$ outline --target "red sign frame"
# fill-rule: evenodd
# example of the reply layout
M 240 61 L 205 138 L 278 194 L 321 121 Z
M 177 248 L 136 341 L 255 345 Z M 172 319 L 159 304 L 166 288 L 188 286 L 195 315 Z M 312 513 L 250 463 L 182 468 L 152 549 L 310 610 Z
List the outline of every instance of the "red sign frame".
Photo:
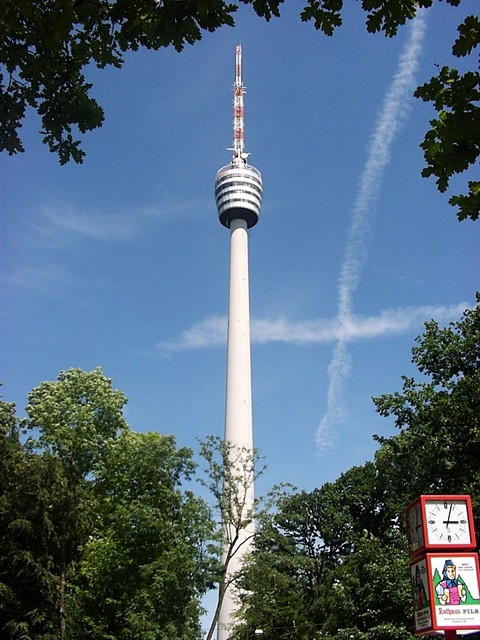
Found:
M 407 534 L 409 546 L 409 554 L 412 559 L 428 552 L 432 552 L 441 551 L 447 553 L 451 550 L 454 552 L 462 550 L 472 550 L 476 549 L 476 540 L 471 499 L 469 495 L 449 495 L 421 495 L 406 508 L 407 524 Z M 427 526 L 427 521 L 429 516 L 428 507 L 428 503 L 433 501 L 449 503 L 448 502 L 465 501 L 467 512 L 467 525 L 470 536 L 470 543 L 463 542 L 457 543 L 453 542 L 447 543 L 443 539 L 433 543 L 428 537 Z M 422 528 L 417 534 L 421 541 L 414 540 L 412 534 L 416 533 L 410 529 L 411 518 L 410 513 L 416 509 L 420 519 L 418 527 Z

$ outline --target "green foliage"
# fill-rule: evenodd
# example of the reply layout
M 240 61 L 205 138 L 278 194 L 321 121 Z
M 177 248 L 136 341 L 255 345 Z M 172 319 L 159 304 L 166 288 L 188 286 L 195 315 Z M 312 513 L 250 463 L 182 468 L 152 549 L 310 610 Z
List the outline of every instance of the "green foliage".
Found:
M 333 35 L 335 28 L 342 25 L 342 18 L 341 11 L 343 7 L 343 0 L 311 0 L 301 13 L 301 18 L 303 22 L 313 20 L 315 29 L 320 30 L 326 35 L 330 36 Z
M 26 410 L 28 414 L 28 428 L 40 430 L 40 435 L 37 441 L 31 440 L 32 445 L 50 452 L 61 460 L 72 482 L 84 477 L 93 471 L 109 440 L 116 437 L 120 430 L 127 427 L 121 411 L 127 400 L 123 393 L 112 389 L 111 382 L 99 368 L 91 372 L 85 372 L 79 369 L 72 369 L 60 373 L 56 381 L 43 383 L 29 394 Z
M 97 369 L 91 372 L 71 368 L 52 382 L 44 382 L 30 393 L 24 425 L 32 434 L 26 443 L 21 443 L 14 405 L 0 403 L 0 635 L 15 640 L 163 640 L 194 640 L 202 635 L 199 626 L 201 596 L 210 586 L 213 558 L 208 545 L 213 526 L 207 506 L 182 485 L 190 481 L 195 469 L 190 449 L 176 447 L 173 436 L 130 432 L 121 412 L 127 398 Z
M 223 25 L 233 25 L 233 14 L 237 7 L 220 0 L 138 0 L 106 2 L 99 0 L 84 1 L 58 0 L 47 2 L 24 0 L 6 0 L 2 5 L 0 16 L 0 90 L 0 149 L 12 154 L 24 151 L 18 132 L 28 107 L 35 109 L 41 117 L 43 138 L 52 152 L 58 153 L 61 165 L 70 160 L 81 163 L 85 155 L 74 136 L 76 131 L 84 133 L 102 125 L 104 118 L 103 110 L 90 94 L 92 85 L 86 81 L 83 71 L 91 62 L 99 68 L 107 66 L 122 67 L 124 52 L 142 47 L 156 50 L 162 47 L 172 46 L 178 51 L 202 38 L 202 30 L 211 32 Z M 270 14 L 269 3 L 256 1 L 257 9 L 268 18 Z
M 28 417 L 22 425 L 35 430 L 36 438 L 22 444 L 14 405 L 0 402 L 0 634 L 13 640 L 159 640 L 199 638 L 200 597 L 216 580 L 220 585 L 219 604 L 228 579 L 228 561 L 235 555 L 239 531 L 250 525 L 255 514 L 258 522 L 254 554 L 234 579 L 241 590 L 241 619 L 234 638 L 255 637 L 255 629 L 261 628 L 266 639 L 323 638 L 341 640 L 412 640 L 412 616 L 404 517 L 404 507 L 421 493 L 466 493 L 472 496 L 478 536 L 480 527 L 480 295 L 475 308 L 466 310 L 460 320 L 442 328 L 432 319 L 412 350 L 412 358 L 421 375 L 420 380 L 404 377 L 402 390 L 373 399 L 380 415 L 394 418 L 398 433 L 389 438 L 377 438 L 380 445 L 373 461 L 352 469 L 311 492 L 277 492 L 271 510 L 244 509 L 250 484 L 257 473 L 257 453 L 246 455 L 212 436 L 200 444 L 206 472 L 202 482 L 213 502 L 210 508 L 182 486 L 193 477 L 195 469 L 190 449 L 177 449 L 172 436 L 130 432 L 121 413 L 126 399 L 98 369 L 89 373 L 76 369 L 61 373 L 56 381 L 41 384 L 29 394 Z M 219 563 L 217 552 L 227 544 L 227 556 Z
M 258 530 L 255 541 L 255 552 L 249 563 L 241 582 L 243 596 L 242 609 L 242 622 L 239 626 L 235 638 L 253 637 L 253 629 L 262 628 L 265 639 L 278 638 L 317 637 L 315 619 L 315 600 L 313 596 L 317 589 L 324 575 L 316 525 L 312 518 L 306 517 L 309 510 L 308 494 L 303 492 L 281 498 L 277 511 L 269 517 L 264 516 Z
M 0 148 L 11 154 L 25 151 L 18 132 L 28 107 L 33 108 L 41 117 L 43 140 L 63 165 L 71 159 L 80 164 L 85 155 L 74 135 L 77 131 L 83 134 L 102 125 L 104 118 L 103 109 L 89 93 L 93 86 L 85 79 L 84 68 L 93 62 L 99 69 L 108 66 L 122 67 L 124 53 L 143 47 L 156 50 L 172 45 L 177 51 L 202 39 L 202 31 L 212 32 L 224 25 L 233 26 L 237 5 L 220 0 L 140 0 L 105 2 L 101 0 L 73 2 L 66 0 L 45 3 L 26 0 L 5 0 L 0 15 Z M 479 74 L 471 70 L 460 76 L 457 70 L 444 66 L 436 77 L 417 89 L 415 96 L 434 103 L 437 114 L 421 145 L 427 165 L 421 174 L 425 177 L 436 175 L 438 190 L 445 191 L 452 175 L 462 172 L 474 164 L 479 154 L 480 129 Z M 389 37 L 396 36 L 399 27 L 414 18 L 420 8 L 430 7 L 434 0 L 362 0 L 368 33 L 382 32 Z M 342 25 L 343 0 L 309 0 L 300 14 L 302 21 L 312 21 L 315 28 L 330 36 Z M 451 49 L 456 57 L 471 55 L 480 41 L 480 22 L 477 16 L 468 16 L 458 28 L 459 36 Z M 480 210 L 480 181 L 468 181 L 468 194 L 453 195 L 449 203 L 459 208 L 458 218 L 477 220 Z M 251 4 L 257 15 L 267 20 L 280 15 L 281 0 L 240 0 L 244 4 Z M 449 4 L 457 6 L 461 0 L 447 0 Z
M 364 634 L 374 621 L 376 625 L 401 618 L 393 616 L 392 611 L 400 606 L 393 596 L 405 588 L 405 550 L 399 530 L 396 513 L 390 510 L 382 479 L 373 462 L 368 462 L 361 467 L 355 467 L 343 474 L 334 483 L 327 483 L 310 493 L 302 492 L 283 497 L 277 502 L 277 510 L 263 521 L 256 538 L 256 551 L 244 583 L 246 594 L 243 605 L 245 626 L 267 629 L 267 637 L 281 637 L 286 638 L 335 636 L 340 628 L 357 626 Z M 371 594 L 369 585 L 381 583 L 382 593 L 392 594 L 392 604 L 379 614 L 379 589 L 375 588 Z M 386 566 L 382 566 L 383 558 L 387 559 Z M 402 605 L 399 610 L 404 613 L 406 608 Z M 408 599 L 406 606 L 408 613 L 410 604 Z
M 253 539 L 255 517 L 262 517 L 258 512 L 259 500 L 252 500 L 254 481 L 263 473 L 264 468 L 259 466 L 259 456 L 256 450 L 251 451 L 248 447 L 241 447 L 222 440 L 217 436 L 209 436 L 200 443 L 200 455 L 204 462 L 203 475 L 199 477 L 199 481 L 208 492 L 211 512 L 216 525 L 212 541 L 212 551 L 221 560 L 216 563 L 211 579 L 218 584 L 218 594 L 217 603 L 206 638 L 208 640 L 213 637 L 226 591 L 232 586 L 236 587 L 242 578 L 244 568 L 239 559 Z
M 453 54 L 457 57 L 463 57 L 471 54 L 473 50 L 480 42 L 480 19 L 476 16 L 469 16 L 458 26 L 459 35 L 452 48 Z
M 320 596 L 327 614 L 323 626 L 323 631 L 329 636 L 334 636 L 343 629 L 355 630 L 354 634 L 367 638 L 382 637 L 387 628 L 395 629 L 404 636 L 410 636 L 406 623 L 412 616 L 411 598 L 407 597 L 409 585 L 406 577 L 408 570 L 408 558 L 405 543 L 398 537 L 395 544 L 385 542 L 365 532 L 357 544 L 354 552 L 349 555 L 344 564 L 331 573 L 323 584 Z
M 89 65 L 122 67 L 124 53 L 143 47 L 156 50 L 172 45 L 179 52 L 187 45 L 201 40 L 203 31 L 212 32 L 224 25 L 233 26 L 237 5 L 220 0 L 117 0 L 110 2 L 99 0 L 54 0 L 47 2 L 24 0 L 4 0 L 0 16 L 0 149 L 12 154 L 24 151 L 19 131 L 28 108 L 33 108 L 41 117 L 43 140 L 63 165 L 71 159 L 80 164 L 85 156 L 75 132 L 85 133 L 102 125 L 104 118 L 103 109 L 89 93 L 93 86 L 85 80 L 84 69 Z M 452 175 L 462 172 L 474 164 L 478 156 L 480 135 L 479 76 L 477 71 L 470 71 L 461 76 L 457 70 L 444 66 L 436 77 L 417 89 L 415 96 L 434 103 L 437 114 L 421 145 L 427 165 L 421 174 L 425 177 L 436 175 L 438 190 L 445 191 Z M 366 14 L 366 28 L 369 33 L 382 32 L 389 37 L 396 36 L 399 27 L 415 17 L 419 9 L 432 6 L 434 0 L 362 0 L 362 7 Z M 330 36 L 342 25 L 343 0 L 309 0 L 300 14 L 302 21 L 312 21 L 315 28 Z M 471 55 L 480 41 L 480 22 L 477 16 L 469 16 L 458 26 L 459 36 L 451 49 L 456 57 Z M 477 220 L 480 209 L 480 181 L 469 181 L 467 194 L 453 195 L 448 202 L 458 208 L 458 218 Z M 281 0 L 239 0 L 244 4 L 250 4 L 259 16 L 267 20 L 280 16 Z M 446 0 L 450 5 L 457 6 L 461 0 Z
M 421 493 L 471 493 L 478 515 L 480 508 L 480 404 L 480 305 L 474 309 L 466 310 L 462 320 L 441 329 L 435 321 L 427 322 L 425 332 L 412 350 L 413 361 L 428 381 L 417 382 L 412 378 L 403 377 L 403 391 L 373 399 L 378 411 L 382 416 L 394 416 L 400 434 L 387 439 L 377 438 L 382 445 L 376 456 L 377 465 L 386 478 L 397 498 L 405 504 Z
M 95 489 L 98 502 L 97 521 L 85 545 L 74 579 L 78 637 L 95 640 L 122 639 L 152 639 L 173 637 L 188 640 L 199 637 L 199 597 L 205 590 L 209 557 L 204 547 L 211 532 L 211 524 L 205 505 L 190 492 L 182 492 L 179 487 L 182 481 L 189 479 L 193 469 L 190 449 L 176 449 L 173 437 L 150 433 L 143 434 L 124 431 L 118 440 L 110 443 L 97 470 Z
M 264 471 L 264 467 L 259 466 L 260 459 L 257 451 L 250 452 L 247 448 L 238 447 L 222 440 L 217 436 L 207 436 L 200 444 L 200 455 L 204 462 L 203 476 L 199 476 L 199 482 L 207 489 L 212 500 L 212 509 L 216 517 L 220 529 L 226 533 L 225 524 L 229 522 L 229 529 L 237 533 L 248 526 L 253 520 L 255 516 L 254 509 L 246 509 L 249 494 L 252 489 L 254 482 Z M 221 537 L 221 545 L 226 541 Z
M 419 8 L 431 7 L 433 0 L 362 0 L 362 7 L 366 13 L 366 27 L 368 32 L 372 33 L 383 31 L 386 36 L 392 37 L 397 34 L 399 26 L 404 25 L 407 21 L 414 18 Z M 303 21 L 313 21 L 315 28 L 329 36 L 333 35 L 335 28 L 342 25 L 343 0 L 310 0 L 300 15 Z M 448 4 L 458 5 L 461 0 L 450 0 Z
M 58 531 L 61 514 L 61 505 L 58 498 L 64 479 L 61 467 L 56 459 L 47 454 L 39 456 L 26 451 L 21 445 L 14 405 L 0 402 L 0 636 L 15 640 L 53 640 L 58 638 L 58 565 L 60 538 Z
M 445 66 L 439 71 L 438 75 L 416 90 L 415 96 L 427 101 L 433 102 L 438 117 L 430 122 L 432 128 L 427 132 L 421 145 L 428 166 L 421 172 L 424 177 L 436 176 L 438 189 L 442 192 L 447 190 L 450 179 L 453 175 L 464 171 L 475 164 L 480 152 L 480 75 L 477 71 L 467 71 L 462 75 L 456 70 Z M 459 36 L 451 49 L 456 58 L 471 55 L 473 51 L 480 43 L 480 19 L 476 16 L 469 16 L 458 26 Z M 476 221 L 480 213 L 480 181 L 468 181 L 468 195 L 456 195 L 451 197 L 449 201 L 451 205 L 459 207 L 458 216 L 459 220 L 470 218 Z
M 473 309 L 466 309 L 461 320 L 442 328 L 433 320 L 425 324 L 425 331 L 411 351 L 421 377 L 420 381 L 404 377 L 402 391 L 373 399 L 382 416 L 393 416 L 400 433 L 388 438 L 377 438 L 380 445 L 373 461 L 347 471 L 336 480 L 310 492 L 293 493 L 277 500 L 276 509 L 262 519 L 256 538 L 256 550 L 243 581 L 242 625 L 237 638 L 245 637 L 255 628 L 265 629 L 264 638 L 324 638 L 340 640 L 413 640 L 413 616 L 404 513 L 405 507 L 421 493 L 471 494 L 479 532 L 480 494 L 480 305 Z
M 273 17 L 280 17 L 280 12 L 279 7 L 285 0 L 239 0 L 244 4 L 251 4 L 255 12 L 259 17 L 263 17 L 268 21 Z
M 436 176 L 438 189 L 442 192 L 446 192 L 451 177 L 466 170 L 475 164 L 480 152 L 480 76 L 478 72 L 468 71 L 462 75 L 455 69 L 443 67 L 437 76 L 416 90 L 415 96 L 434 103 L 438 117 L 430 122 L 432 127 L 427 133 L 421 145 L 428 166 L 422 172 L 423 177 Z M 480 181 L 468 181 L 469 196 L 451 196 L 450 204 L 459 206 L 458 219 L 462 220 L 469 217 L 473 220 L 477 219 L 480 213 Z M 462 44 L 461 50 L 469 50 L 474 45 L 464 37 L 456 42 Z

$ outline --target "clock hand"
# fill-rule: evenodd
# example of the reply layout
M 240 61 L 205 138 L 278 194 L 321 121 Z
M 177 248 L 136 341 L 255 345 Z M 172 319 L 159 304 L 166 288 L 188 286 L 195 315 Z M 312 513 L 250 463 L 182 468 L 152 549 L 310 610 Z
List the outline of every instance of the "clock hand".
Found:
M 450 522 L 450 518 L 452 510 L 453 504 L 450 504 L 450 507 L 449 512 L 447 518 L 446 522 L 445 520 L 444 522 L 447 526 L 448 527 Z
M 451 520 L 447 520 L 442 522 L 448 526 L 450 524 L 459 524 L 459 523 L 458 519 L 457 521 Z

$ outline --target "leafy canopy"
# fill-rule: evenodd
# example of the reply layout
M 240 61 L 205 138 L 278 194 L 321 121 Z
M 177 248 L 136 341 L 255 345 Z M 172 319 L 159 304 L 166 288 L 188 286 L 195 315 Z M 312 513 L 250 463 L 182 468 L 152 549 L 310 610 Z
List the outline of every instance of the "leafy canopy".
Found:
M 14 640 L 196 640 L 200 638 L 201 597 L 210 586 L 216 563 L 209 544 L 214 526 L 205 503 L 185 487 L 195 472 L 191 449 L 177 448 L 173 436 L 130 431 L 121 411 L 127 399 L 98 368 L 90 372 L 74 369 L 61 372 L 55 381 L 44 382 L 29 393 L 26 419 L 18 421 L 13 404 L 0 402 L 0 636 Z M 20 425 L 30 429 L 30 437 L 24 444 L 19 437 Z
M 480 495 L 480 299 L 477 295 L 477 307 L 465 311 L 461 320 L 442 328 L 433 319 L 425 324 L 425 331 L 412 350 L 412 358 L 420 373 L 419 380 L 403 377 L 403 390 L 374 398 L 379 414 L 394 419 L 399 432 L 389 438 L 376 438 L 380 445 L 373 460 L 345 472 L 337 479 L 309 492 L 295 492 L 278 500 L 275 509 L 259 523 L 254 554 L 243 579 L 242 623 L 235 638 L 253 637 L 253 629 L 262 628 L 265 640 L 277 638 L 292 640 L 301 637 L 343 640 L 413 640 L 413 615 L 404 508 L 421 493 L 471 494 L 479 532 Z
M 202 39 L 203 32 L 212 32 L 225 25 L 233 26 L 237 4 L 216 0 L 4 0 L 0 13 L 0 149 L 12 154 L 25 151 L 19 133 L 28 108 L 35 110 L 41 118 L 43 140 L 63 165 L 71 159 L 80 164 L 85 155 L 76 136 L 101 126 L 104 119 L 103 109 L 91 95 L 92 84 L 86 79 L 86 66 L 94 63 L 99 69 L 108 66 L 122 67 L 124 53 L 143 47 L 156 50 L 172 46 L 178 51 Z M 423 176 L 436 176 L 438 189 L 445 192 L 451 176 L 473 165 L 479 154 L 479 75 L 476 68 L 462 76 L 454 69 L 443 67 L 437 77 L 417 90 L 416 96 L 433 103 L 438 114 L 421 144 L 427 164 Z M 395 36 L 400 26 L 413 19 L 419 9 L 432 6 L 435 0 L 362 0 L 361 5 L 366 14 L 366 28 L 371 33 L 382 32 L 389 37 Z M 329 36 L 342 24 L 343 0 L 308 0 L 300 15 L 302 21 L 311 21 L 316 29 Z M 480 24 L 477 16 L 469 16 L 459 27 L 459 36 L 451 50 L 456 57 L 471 55 L 480 42 Z M 452 196 L 449 203 L 459 207 L 458 218 L 477 219 L 480 211 L 480 182 L 469 181 L 467 194 Z M 280 15 L 281 0 L 239 0 L 244 4 L 251 5 L 258 16 L 267 20 Z M 461 0 L 446 0 L 450 5 L 458 6 Z
M 446 192 L 451 177 L 466 170 L 475 164 L 480 154 L 480 75 L 477 70 L 465 72 L 462 76 L 457 69 L 444 66 L 439 71 L 438 75 L 425 84 L 417 88 L 415 96 L 434 104 L 438 117 L 430 121 L 431 129 L 427 132 L 421 145 L 428 166 L 421 172 L 424 177 L 435 176 L 438 189 L 442 192 Z M 480 43 L 480 19 L 476 16 L 468 16 L 458 27 L 459 35 L 451 50 L 456 57 L 469 56 Z M 459 207 L 458 220 L 469 218 L 476 220 L 480 214 L 480 181 L 468 181 L 469 195 L 453 195 L 449 201 L 451 205 Z

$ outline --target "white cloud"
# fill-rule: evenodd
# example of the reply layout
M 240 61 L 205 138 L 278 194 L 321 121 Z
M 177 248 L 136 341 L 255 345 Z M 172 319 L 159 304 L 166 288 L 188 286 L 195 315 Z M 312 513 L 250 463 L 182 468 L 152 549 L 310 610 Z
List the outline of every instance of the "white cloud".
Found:
M 180 350 L 185 350 L 220 346 L 225 344 L 226 340 L 227 322 L 225 317 L 217 316 L 213 316 L 196 325 L 184 331 L 179 338 L 174 339 L 158 343 L 157 347 L 159 351 L 164 352 Z
M 161 205 L 157 205 L 133 207 L 128 210 L 114 211 L 110 208 L 83 209 L 70 203 L 55 203 L 40 207 L 41 223 L 34 229 L 41 239 L 58 243 L 59 239 L 67 240 L 74 240 L 80 238 L 102 241 L 120 241 L 139 236 L 145 231 L 146 227 L 159 219 L 179 219 L 192 216 L 201 209 L 198 202 L 188 201 L 174 201 Z
M 100 210 L 92 211 L 79 211 L 69 205 L 43 206 L 41 210 L 43 220 L 41 229 L 43 235 L 50 237 L 58 237 L 59 232 L 62 236 L 76 237 L 81 236 L 92 239 L 101 240 L 120 240 L 136 234 L 138 225 L 138 220 L 133 212 L 129 215 L 108 213 Z
M 167 205 L 146 206 L 115 212 L 108 208 L 85 209 L 71 203 L 52 203 L 41 206 L 30 227 L 22 239 L 21 250 L 17 252 L 15 263 L 10 266 L 10 272 L 3 275 L 5 281 L 39 294 L 56 293 L 58 289 L 72 283 L 72 278 L 62 266 L 57 256 L 58 250 L 69 249 L 84 240 L 88 242 L 121 242 L 130 240 L 145 233 L 148 227 L 160 219 L 179 219 L 199 214 L 199 203 L 192 201 L 173 201 Z
M 41 294 L 57 295 L 59 288 L 63 287 L 68 283 L 68 279 L 64 272 L 54 265 L 49 264 L 36 267 L 23 266 L 16 268 L 10 273 L 4 276 L 5 283 L 12 285 L 17 288 L 23 288 L 28 290 L 32 293 Z
M 298 322 L 292 322 L 283 317 L 272 319 L 251 319 L 251 340 L 252 344 L 281 343 L 299 345 L 329 344 L 336 342 L 340 343 L 339 353 L 343 353 L 344 347 L 350 342 L 392 336 L 420 329 L 425 321 L 433 318 L 440 323 L 458 319 L 465 309 L 469 307 L 466 302 L 450 306 L 424 306 L 385 310 L 380 315 L 367 317 L 359 316 L 349 316 L 348 320 L 342 323 L 336 318 L 326 320 L 322 319 Z M 186 330 L 177 338 L 158 343 L 157 348 L 160 352 L 167 352 L 224 346 L 226 344 L 227 320 L 225 316 L 212 316 Z M 329 378 L 337 380 L 340 371 L 348 372 L 342 361 L 337 372 L 334 363 L 335 355 L 329 369 Z

